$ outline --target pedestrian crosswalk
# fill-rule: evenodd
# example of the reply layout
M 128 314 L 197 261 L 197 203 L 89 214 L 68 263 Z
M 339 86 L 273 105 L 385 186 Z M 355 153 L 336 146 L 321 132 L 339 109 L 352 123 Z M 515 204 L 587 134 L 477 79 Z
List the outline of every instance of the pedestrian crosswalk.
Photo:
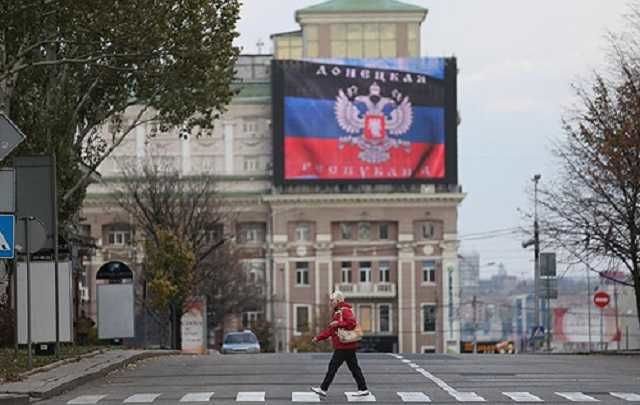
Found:
M 612 399 L 621 400 L 627 402 L 640 402 L 640 393 L 618 392 L 598 393 L 599 399 L 595 395 L 581 392 L 559 392 L 549 393 L 544 396 L 526 392 L 499 392 L 500 396 L 505 397 L 515 402 L 550 402 L 557 403 L 562 401 L 567 402 L 599 402 Z M 176 401 L 175 393 L 168 394 L 158 393 L 137 393 L 128 396 L 124 399 L 110 398 L 110 395 L 103 394 L 91 395 L 82 395 L 69 400 L 66 404 L 73 405 L 88 405 L 113 404 L 120 401 L 124 404 L 151 404 L 166 399 Z M 396 402 L 409 403 L 431 403 L 433 393 L 417 392 L 395 392 Z M 266 391 L 240 391 L 234 396 L 235 402 L 246 402 L 253 403 L 268 402 L 270 398 Z M 194 392 L 181 394 L 179 402 L 185 404 L 194 403 L 210 403 L 215 400 L 215 392 Z M 446 393 L 457 402 L 463 403 L 468 402 L 488 402 L 484 397 L 474 392 L 451 391 Z M 321 398 L 316 393 L 307 391 L 291 392 L 291 402 L 304 403 L 321 402 Z M 369 396 L 359 396 L 354 392 L 345 392 L 344 397 L 349 402 L 377 402 L 376 392 L 372 391 Z M 339 393 L 331 393 L 329 399 L 334 398 Z M 389 399 L 385 399 L 381 402 L 389 403 Z M 281 400 L 281 396 L 276 397 Z

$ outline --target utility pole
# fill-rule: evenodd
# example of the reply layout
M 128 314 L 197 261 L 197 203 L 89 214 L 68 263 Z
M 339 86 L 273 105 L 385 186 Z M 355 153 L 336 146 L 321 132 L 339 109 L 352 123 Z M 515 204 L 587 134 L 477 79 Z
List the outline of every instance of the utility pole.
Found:
M 588 323 L 587 321 L 588 329 L 588 339 L 589 345 L 588 352 L 590 353 L 592 350 L 592 343 L 591 320 L 591 309 L 592 301 L 591 294 L 590 271 L 588 266 L 586 267 L 587 275 L 587 295 Z
M 538 183 L 541 178 L 541 174 L 535 174 L 532 180 L 534 183 L 534 235 L 532 239 L 522 243 L 522 248 L 527 248 L 533 245 L 534 247 L 534 290 L 533 294 L 534 306 L 534 329 L 533 337 L 535 337 L 540 326 L 540 248 L 538 214 L 537 206 L 538 202 Z M 536 345 L 534 340 L 533 350 L 536 351 Z
M 540 173 L 533 176 L 534 188 L 534 318 L 536 329 L 540 324 L 540 299 L 539 295 L 540 285 L 540 252 L 539 229 L 537 204 L 538 202 L 538 183 L 541 178 Z
M 617 350 L 620 351 L 621 347 L 621 335 L 619 327 L 618 301 L 618 299 L 617 282 L 613 282 L 614 290 L 614 295 L 615 317 L 616 332 L 617 344 Z
M 477 330 L 478 326 L 477 321 L 477 299 L 476 295 L 474 295 L 472 300 L 473 318 L 473 353 L 476 354 L 477 352 Z

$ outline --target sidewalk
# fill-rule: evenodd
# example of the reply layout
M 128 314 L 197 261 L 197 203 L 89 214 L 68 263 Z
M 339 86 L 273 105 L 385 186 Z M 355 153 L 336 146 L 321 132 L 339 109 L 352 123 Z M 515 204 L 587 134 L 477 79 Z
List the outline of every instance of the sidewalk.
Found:
M 88 381 L 105 375 L 112 371 L 131 363 L 145 358 L 163 355 L 178 354 L 178 351 L 152 350 L 115 350 L 111 351 L 99 352 L 94 355 L 82 357 L 79 361 L 66 362 L 56 367 L 47 366 L 42 368 L 40 372 L 36 371 L 24 374 L 27 375 L 22 381 L 0 384 L 0 405 L 15 402 L 3 402 L 3 394 L 22 395 L 40 399 L 49 398 L 74 388 Z

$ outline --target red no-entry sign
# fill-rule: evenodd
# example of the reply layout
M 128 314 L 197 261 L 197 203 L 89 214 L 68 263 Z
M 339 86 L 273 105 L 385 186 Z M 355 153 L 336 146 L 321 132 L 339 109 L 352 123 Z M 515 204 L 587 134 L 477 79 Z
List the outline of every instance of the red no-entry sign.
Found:
M 595 305 L 601 308 L 603 308 L 607 306 L 610 302 L 610 298 L 609 294 L 604 291 L 599 291 L 594 294 L 594 296 L 593 301 Z

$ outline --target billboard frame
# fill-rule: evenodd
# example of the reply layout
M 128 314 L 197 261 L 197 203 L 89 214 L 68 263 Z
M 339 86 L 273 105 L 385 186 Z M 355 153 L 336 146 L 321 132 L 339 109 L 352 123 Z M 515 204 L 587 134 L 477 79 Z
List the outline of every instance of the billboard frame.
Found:
M 444 79 L 444 106 L 445 138 L 445 176 L 441 179 L 401 178 L 391 179 L 285 179 L 285 166 L 284 145 L 285 141 L 284 126 L 285 73 L 282 67 L 283 62 L 302 62 L 293 60 L 282 60 L 272 59 L 271 64 L 272 78 L 271 82 L 272 88 L 272 123 L 273 181 L 276 186 L 309 185 L 353 185 L 376 184 L 435 184 L 458 185 L 458 133 L 457 129 L 459 121 L 457 101 L 457 80 L 458 70 L 456 57 L 445 58 Z M 426 157 L 424 155 L 417 167 L 421 167 Z M 304 60 L 303 62 L 315 62 L 312 60 Z

